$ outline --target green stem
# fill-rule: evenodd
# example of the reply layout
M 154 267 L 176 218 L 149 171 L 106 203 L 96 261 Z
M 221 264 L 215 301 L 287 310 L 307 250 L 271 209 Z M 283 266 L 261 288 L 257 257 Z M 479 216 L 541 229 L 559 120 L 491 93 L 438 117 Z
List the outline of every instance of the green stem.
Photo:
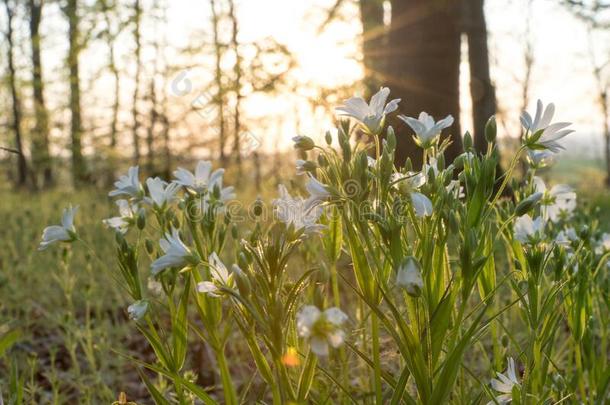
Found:
M 228 405 L 234 405 L 238 404 L 237 396 L 236 392 L 231 376 L 230 372 L 224 352 L 224 348 L 220 348 L 217 352 L 217 360 L 221 377 L 225 399 L 225 403 Z
M 374 383 L 376 403 L 379 405 L 383 403 L 382 391 L 381 370 L 380 347 L 379 340 L 379 320 L 376 314 L 372 313 L 371 316 L 372 340 L 373 357 L 374 367 Z
M 577 372 L 578 386 L 580 392 L 581 398 L 584 401 L 586 397 L 587 399 L 585 384 L 583 379 L 583 375 L 582 371 L 583 369 L 582 360 L 581 347 L 580 342 L 576 342 L 575 347 L 575 356 L 576 366 Z
M 338 279 L 336 263 L 334 261 L 330 266 L 330 270 L 331 284 L 333 295 L 333 299 L 334 305 L 338 308 L 340 308 L 340 297 Z

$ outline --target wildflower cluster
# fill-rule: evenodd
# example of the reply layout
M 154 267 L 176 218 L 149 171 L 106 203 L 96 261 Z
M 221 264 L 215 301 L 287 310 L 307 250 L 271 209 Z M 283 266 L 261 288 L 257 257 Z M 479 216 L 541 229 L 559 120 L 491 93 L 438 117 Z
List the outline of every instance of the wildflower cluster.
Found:
M 444 152 L 450 142 L 440 136 L 453 122 L 451 115 L 439 121 L 422 111 L 418 118 L 398 116 L 412 132 L 424 158 L 422 168 L 393 165 L 397 141 L 393 128 L 385 126 L 386 117 L 398 109 L 400 99 L 388 101 L 390 90 L 384 87 L 368 102 L 355 96 L 336 111 L 356 122 L 342 120 L 334 136 L 327 132 L 324 146 L 304 135 L 293 138 L 300 156 L 295 168 L 304 189 L 292 191 L 282 184 L 272 204 L 275 215 L 268 221 L 260 215 L 262 200 L 255 204 L 251 221 L 238 223 L 228 205 L 235 196 L 233 188 L 223 186 L 223 169 L 213 170 L 211 162 L 199 161 L 194 172 L 178 168 L 171 182 L 151 177 L 141 184 L 137 166 L 119 179 L 109 196 L 118 198 L 119 215 L 103 221 L 117 234 L 117 274 L 132 302 L 126 311 L 155 353 L 155 362 L 134 359 L 137 365 L 157 374 L 165 389 L 140 373 L 156 403 L 238 403 L 270 400 L 274 404 L 314 402 L 398 404 L 485 403 L 553 403 L 574 399 L 603 402 L 607 398 L 608 346 L 608 265 L 610 235 L 601 233 L 588 212 L 578 207 L 574 190 L 565 185 L 546 186 L 539 171 L 556 160 L 560 139 L 572 132 L 567 123 L 552 123 L 554 107 L 539 105 L 533 118 L 525 112 L 521 120 L 525 130 L 524 140 L 501 176 L 497 171 L 499 163 L 494 119 L 486 127 L 487 153 L 476 153 L 469 134 L 464 137 L 464 152 L 452 162 L 446 162 Z M 199 385 L 191 374 L 193 341 L 203 343 L 213 354 L 219 389 Z M 45 229 L 41 246 L 79 240 L 73 224 L 74 209 L 67 209 L 61 225 Z M 247 378 L 240 374 L 230 355 L 239 351 L 257 371 Z M 522 178 L 515 176 L 518 161 L 529 164 Z M 510 186 L 512 198 L 502 197 Z

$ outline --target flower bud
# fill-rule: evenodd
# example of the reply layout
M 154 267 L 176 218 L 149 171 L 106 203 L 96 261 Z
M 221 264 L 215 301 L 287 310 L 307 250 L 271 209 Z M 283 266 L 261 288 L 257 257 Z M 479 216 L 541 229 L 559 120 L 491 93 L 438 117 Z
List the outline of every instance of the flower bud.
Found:
M 326 167 L 328 164 L 328 162 L 326 158 L 323 154 L 319 154 L 317 158 L 318 164 L 321 167 Z
M 154 253 L 154 247 L 153 242 L 149 239 L 147 238 L 145 241 L 145 247 L 148 254 L 151 255 Z
M 501 338 L 501 343 L 502 347 L 507 348 L 509 344 L 509 339 L 507 335 L 505 333 Z
M 340 134 L 339 139 L 339 143 L 342 151 L 343 159 L 346 162 L 351 160 L 352 151 L 351 150 L 351 146 L 350 146 L 348 137 L 342 134 Z
M 515 215 L 519 217 L 524 215 L 534 208 L 538 202 L 539 202 L 543 195 L 544 194 L 540 192 L 536 192 L 518 203 L 515 209 Z
M 392 127 L 393 126 L 389 126 L 387 130 L 387 134 L 386 138 L 387 142 L 387 147 L 390 152 L 394 151 L 396 147 L 396 138 L 395 133 Z
M 396 284 L 400 287 L 405 289 L 408 294 L 413 297 L 419 297 L 424 286 L 421 274 L 421 267 L 418 261 L 413 256 L 408 256 L 399 267 L 396 280 Z
M 315 306 L 319 308 L 323 308 L 324 306 L 325 299 L 325 295 L 322 288 L 315 288 L 314 291 L 313 298 L 313 302 Z
M 485 137 L 487 141 L 487 142 L 491 143 L 495 142 L 497 135 L 497 125 L 496 121 L 495 116 L 491 116 L 487 122 L 485 128 Z
M 309 172 L 315 172 L 318 167 L 318 165 L 313 161 L 304 161 L 302 164 L 302 170 Z
M 139 209 L 138 215 L 136 220 L 136 224 L 139 230 L 143 230 L 144 229 L 146 224 L 146 219 L 145 212 L 142 208 L 140 211 Z
M 325 136 L 325 140 L 328 146 L 329 144 L 329 147 L 332 143 L 332 137 L 330 131 L 326 131 Z
M 129 306 L 127 310 L 130 319 L 138 321 L 144 317 L 148 310 L 149 305 L 148 301 L 144 300 L 138 300 Z
M 405 162 L 403 170 L 407 172 L 412 172 L 413 170 L 413 165 L 411 159 L 408 157 Z
M 260 217 L 262 215 L 263 209 L 263 203 L 260 197 L 257 197 L 257 198 L 254 204 L 253 211 L 253 212 L 256 217 Z
M 314 141 L 309 137 L 300 135 L 292 138 L 294 142 L 294 147 L 295 149 L 299 149 L 305 151 L 313 149 L 315 145 Z
M 233 226 L 231 228 L 231 235 L 234 240 L 237 240 L 239 236 L 239 232 L 237 227 L 234 223 Z
M 234 279 L 239 291 L 241 296 L 246 297 L 250 294 L 251 288 L 250 282 L 248 278 L 237 264 L 233 264 L 232 268 L 232 272 L 234 276 Z
M 463 138 L 463 145 L 464 151 L 468 151 L 468 150 L 472 149 L 473 145 L 473 140 L 471 135 L 469 131 L 466 131 Z

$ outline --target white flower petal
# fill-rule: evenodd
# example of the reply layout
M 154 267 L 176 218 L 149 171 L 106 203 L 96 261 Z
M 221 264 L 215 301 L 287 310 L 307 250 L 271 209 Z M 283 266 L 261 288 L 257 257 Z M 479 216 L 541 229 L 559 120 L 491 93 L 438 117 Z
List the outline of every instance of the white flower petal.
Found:
M 413 206 L 418 217 L 423 217 L 432 215 L 433 207 L 432 203 L 428 197 L 420 193 L 416 192 L 411 192 L 411 198 Z

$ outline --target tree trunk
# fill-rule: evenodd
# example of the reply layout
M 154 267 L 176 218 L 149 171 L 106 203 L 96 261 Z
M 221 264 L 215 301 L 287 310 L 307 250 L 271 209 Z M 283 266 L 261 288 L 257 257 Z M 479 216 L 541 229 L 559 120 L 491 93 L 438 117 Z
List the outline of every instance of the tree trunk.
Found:
M 210 0 L 210 3 L 212 18 L 214 49 L 215 53 L 215 83 L 217 88 L 217 92 L 214 101 L 218 108 L 219 144 L 220 159 L 222 167 L 226 165 L 226 158 L 224 149 L 226 141 L 224 107 L 224 87 L 222 81 L 222 69 L 221 65 L 222 55 L 222 46 L 220 42 L 219 23 L 220 23 L 219 16 L 216 9 L 216 0 Z
M 385 40 L 386 31 L 384 23 L 384 10 L 383 6 L 384 0 L 359 0 L 360 16 L 362 24 L 362 41 L 363 63 L 365 71 L 364 81 L 367 91 L 367 98 L 378 91 L 379 87 L 384 84 L 384 60 L 383 47 Z
M 69 27 L 68 32 L 68 40 L 69 44 L 68 55 L 68 60 L 70 89 L 69 104 L 71 116 L 71 140 L 72 170 L 73 182 L 76 187 L 87 180 L 87 175 L 85 162 L 83 157 L 81 141 L 82 131 L 80 91 L 79 56 L 81 49 L 79 26 L 79 22 L 80 18 L 78 12 L 79 5 L 78 0 L 68 0 L 64 10 L 67 18 Z
M 166 178 L 170 177 L 171 170 L 172 164 L 172 159 L 170 143 L 170 122 L 166 114 L 164 112 L 161 117 L 162 129 L 162 138 L 164 142 L 164 167 L 163 172 Z
M 151 105 L 150 110 L 150 122 L 147 131 L 147 168 L 149 173 L 154 173 L 154 138 L 156 125 L 158 120 L 157 99 L 155 85 L 155 81 L 154 77 L 150 80 L 150 85 L 149 96 Z
M 606 179 L 605 183 L 607 187 L 610 187 L 610 119 L 606 117 L 605 121 L 604 135 L 605 143 L 605 150 L 606 170 Z M 608 117 L 608 110 L 605 115 Z
M 132 135 L 134 151 L 134 164 L 139 164 L 140 158 L 139 130 L 140 126 L 138 109 L 141 63 L 141 37 L 140 26 L 142 9 L 141 9 L 140 0 L 135 0 L 133 6 L 133 32 L 135 44 L 135 58 L 136 68 L 134 80 L 134 88 L 132 104 Z
M 477 152 L 484 153 L 487 149 L 487 142 L 485 138 L 485 126 L 488 119 L 496 113 L 495 89 L 491 82 L 487 38 L 487 30 L 484 12 L 484 0 L 463 0 L 465 29 L 468 40 L 470 75 L 470 88 L 472 101 L 474 130 L 474 145 Z
M 42 183 L 43 188 L 51 185 L 53 181 L 52 170 L 49 147 L 49 120 L 44 98 L 44 83 L 42 75 L 42 69 L 39 26 L 41 22 L 44 0 L 29 0 L 30 28 L 31 55 L 32 61 L 32 75 L 33 99 L 35 114 L 35 124 L 32 136 L 32 147 L 33 165 L 36 171 L 41 171 L 43 176 Z
M 603 130 L 605 146 L 605 150 L 606 176 L 605 183 L 607 187 L 610 187 L 610 108 L 609 97 L 607 91 L 607 89 L 603 89 L 600 93 L 600 99 L 601 109 L 604 116 L 603 123 L 604 127 Z
M 234 74 L 234 91 L 235 95 L 234 118 L 233 150 L 234 158 L 239 174 L 238 178 L 241 178 L 241 158 L 240 137 L 241 131 L 240 112 L 242 95 L 241 92 L 241 79 L 242 75 L 241 66 L 241 56 L 239 52 L 239 43 L 237 38 L 238 32 L 238 23 L 235 12 L 234 1 L 230 0 L 229 3 L 229 14 L 232 24 L 232 34 L 231 43 L 235 55 Z
M 15 147 L 17 154 L 17 163 L 18 170 L 16 183 L 19 188 L 25 186 L 27 182 L 28 170 L 23 148 L 21 126 L 22 115 L 21 110 L 21 103 L 17 89 L 16 66 L 15 68 L 13 51 L 14 49 L 13 26 L 14 9 L 9 0 L 4 0 L 5 8 L 7 16 L 7 33 L 6 31 L 7 47 L 8 81 L 10 89 L 12 104 L 12 113 L 13 115 L 11 125 L 15 138 Z
M 439 119 L 451 113 L 455 120 L 454 125 L 448 130 L 452 142 L 445 153 L 448 163 L 462 152 L 462 142 L 460 130 L 459 79 L 460 51 L 460 7 L 458 2 L 447 0 L 392 0 L 392 17 L 388 37 L 387 52 L 387 73 L 385 81 L 393 90 L 392 98 L 401 98 L 400 112 L 416 118 L 421 111 L 425 111 Z M 412 140 L 412 131 L 403 123 L 394 117 L 390 122 L 396 131 L 398 140 L 396 160 L 399 165 L 403 165 L 407 157 L 413 161 L 415 167 L 421 166 L 422 153 Z
M 110 13 L 110 6 L 106 0 L 102 0 L 100 1 L 104 17 L 104 21 L 107 27 L 105 34 L 109 53 L 108 62 L 108 68 L 112 75 L 114 82 L 113 103 L 112 107 L 111 122 L 109 138 L 109 143 L 111 150 L 113 155 L 116 147 L 118 127 L 118 115 L 120 108 L 120 76 L 116 61 L 116 57 L 114 45 L 114 41 L 116 40 L 117 34 L 112 32 L 112 23 Z

